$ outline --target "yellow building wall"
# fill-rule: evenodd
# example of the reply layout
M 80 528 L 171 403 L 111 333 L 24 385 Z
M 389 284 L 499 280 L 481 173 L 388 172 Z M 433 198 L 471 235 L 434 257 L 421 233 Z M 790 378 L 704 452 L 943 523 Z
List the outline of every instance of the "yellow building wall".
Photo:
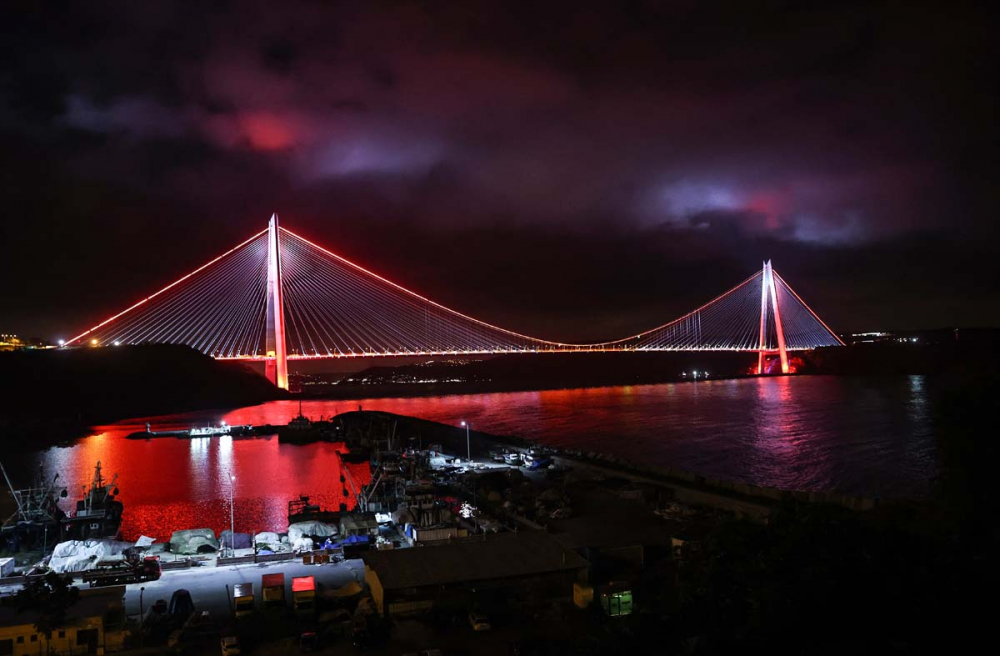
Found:
M 386 611 L 384 604 L 384 590 L 378 577 L 377 573 L 366 565 L 365 572 L 365 579 L 370 591 L 377 610 L 381 615 L 385 615 Z
M 10 653 L 14 656 L 38 656 L 49 655 L 54 656 L 86 654 L 88 649 L 87 644 L 77 645 L 77 632 L 97 628 L 97 644 L 99 649 L 105 646 L 105 638 L 102 617 L 85 618 L 71 626 L 53 630 L 51 638 L 47 643 L 45 636 L 37 631 L 33 624 L 29 624 L 0 627 L 0 643 L 10 640 L 11 649 Z M 114 641 L 118 649 L 112 649 L 110 643 L 106 651 L 122 650 L 125 636 L 121 635 Z M 64 637 L 59 637 L 62 631 Z

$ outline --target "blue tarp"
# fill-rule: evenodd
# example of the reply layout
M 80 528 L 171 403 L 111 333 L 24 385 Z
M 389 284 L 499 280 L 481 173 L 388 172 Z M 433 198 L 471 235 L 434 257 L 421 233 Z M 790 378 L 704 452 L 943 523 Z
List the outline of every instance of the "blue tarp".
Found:
M 551 458 L 545 458 L 540 460 L 536 459 L 529 468 L 529 470 L 536 470 L 542 468 L 546 468 L 553 463 L 552 462 Z
M 369 544 L 369 536 L 355 535 L 351 535 L 336 544 L 337 547 L 342 547 L 350 545 L 361 544 Z

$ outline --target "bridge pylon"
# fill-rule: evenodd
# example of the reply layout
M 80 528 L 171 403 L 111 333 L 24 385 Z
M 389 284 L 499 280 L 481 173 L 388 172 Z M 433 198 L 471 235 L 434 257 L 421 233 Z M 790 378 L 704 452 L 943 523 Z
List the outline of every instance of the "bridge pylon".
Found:
M 265 376 L 280 389 L 288 389 L 287 357 L 285 335 L 284 306 L 282 294 L 282 272 L 280 258 L 280 239 L 277 213 L 270 218 L 267 236 L 267 284 L 265 364 Z
M 769 260 L 763 263 L 761 286 L 762 290 L 758 358 L 758 374 L 764 374 L 765 353 L 773 351 L 767 348 L 767 317 L 768 299 L 770 296 L 770 302 L 773 312 L 779 357 L 783 374 L 789 374 L 789 369 L 784 332 L 774 280 L 772 264 Z

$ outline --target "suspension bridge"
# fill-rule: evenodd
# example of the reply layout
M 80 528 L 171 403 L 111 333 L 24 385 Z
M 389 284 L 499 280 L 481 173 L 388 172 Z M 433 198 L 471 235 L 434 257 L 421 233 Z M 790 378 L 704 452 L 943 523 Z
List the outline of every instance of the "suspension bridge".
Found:
M 741 351 L 758 353 L 758 373 L 764 373 L 766 357 L 777 355 L 783 374 L 789 371 L 788 352 L 844 344 L 773 269 L 769 260 L 759 271 L 711 301 L 674 320 L 641 333 L 606 342 L 577 344 L 549 341 L 501 328 L 438 304 L 279 226 L 277 215 L 272 215 L 267 228 L 160 290 L 67 341 L 65 345 L 106 346 L 124 344 L 163 343 L 188 345 L 217 359 L 264 361 L 266 377 L 279 387 L 288 389 L 288 361 L 325 358 L 469 355 L 552 352 Z

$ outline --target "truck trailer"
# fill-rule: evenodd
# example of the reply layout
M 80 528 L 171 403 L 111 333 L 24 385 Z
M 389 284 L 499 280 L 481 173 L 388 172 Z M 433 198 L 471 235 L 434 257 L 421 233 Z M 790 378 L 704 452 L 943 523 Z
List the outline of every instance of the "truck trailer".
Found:
M 132 583 L 159 580 L 162 571 L 158 558 L 150 556 L 141 559 L 133 558 L 116 561 L 102 561 L 93 569 L 82 572 L 81 577 L 82 582 L 87 583 L 92 587 L 127 584 Z

